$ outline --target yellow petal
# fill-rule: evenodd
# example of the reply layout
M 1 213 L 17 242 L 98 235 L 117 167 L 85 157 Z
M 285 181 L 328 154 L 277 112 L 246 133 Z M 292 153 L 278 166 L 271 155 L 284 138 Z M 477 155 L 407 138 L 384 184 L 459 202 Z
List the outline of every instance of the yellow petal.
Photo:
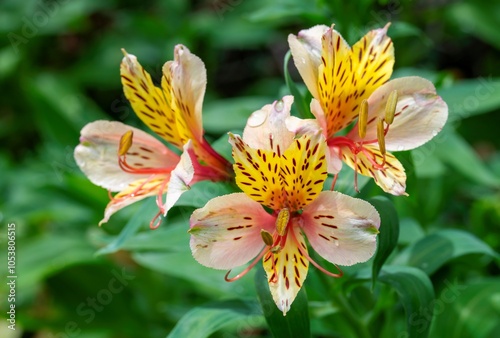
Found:
M 386 34 L 388 26 L 381 29 L 373 30 L 368 33 L 350 49 L 338 32 L 332 29 L 326 32 L 323 38 L 322 65 L 319 70 L 318 85 L 320 89 L 320 95 L 319 100 L 328 123 L 328 135 L 331 136 L 351 123 L 358 115 L 361 102 L 369 97 L 372 92 L 387 81 L 391 77 L 394 60 L 394 54 L 392 41 Z
M 384 157 L 381 153 L 379 148 L 375 145 L 363 145 L 365 152 L 360 152 L 355 155 L 349 148 L 343 147 L 341 151 L 344 162 L 361 174 L 367 176 L 373 177 L 377 185 L 378 185 L 386 192 L 396 195 L 406 195 L 406 175 L 402 165 L 393 154 L 386 152 L 385 157 L 385 164 L 383 160 Z M 376 167 L 372 161 L 376 161 L 377 165 Z M 383 165 L 383 167 L 379 169 L 379 165 Z
M 236 175 L 236 183 L 248 196 L 257 202 L 266 206 L 274 210 L 280 209 L 283 203 L 282 184 L 280 174 L 280 156 L 276 153 L 270 150 L 253 149 L 247 144 L 237 135 L 230 134 L 230 138 L 229 142 L 233 145 L 233 157 L 235 161 L 234 168 Z
M 298 247 L 300 245 L 303 251 L 307 253 L 307 248 L 305 244 L 304 238 L 298 227 L 293 227 L 288 232 L 284 247 L 277 253 L 268 252 L 263 258 L 263 266 L 266 272 L 272 296 L 278 308 L 286 315 L 298 292 L 306 279 L 309 263 L 306 257 L 302 255 Z
M 323 187 L 323 184 L 327 176 L 326 147 L 326 143 L 322 135 L 318 133 L 314 135 L 305 135 L 298 139 L 294 140 L 293 144 L 284 152 L 281 158 L 281 174 L 285 196 L 285 205 L 292 211 L 300 210 L 314 200 Z
M 167 141 L 181 149 L 183 144 L 176 126 L 174 112 L 172 111 L 170 102 L 166 100 L 161 89 L 154 85 L 150 76 L 139 63 L 134 55 L 128 54 L 125 51 L 125 56 L 122 61 L 120 68 L 121 78 L 125 96 L 129 101 L 133 109 L 139 118 L 153 131 Z

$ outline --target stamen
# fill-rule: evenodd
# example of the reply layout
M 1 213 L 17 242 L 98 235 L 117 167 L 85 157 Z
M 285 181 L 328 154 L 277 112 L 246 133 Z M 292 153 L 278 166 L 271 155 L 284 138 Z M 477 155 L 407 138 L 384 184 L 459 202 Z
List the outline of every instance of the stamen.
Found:
M 343 276 L 343 271 L 335 264 L 333 264 L 339 272 L 340 273 L 334 273 L 329 271 L 322 267 L 316 262 L 312 259 L 304 249 L 298 242 L 294 234 L 293 233 L 294 239 L 298 245 L 297 246 L 301 255 L 302 255 L 312 264 L 318 269 L 322 272 L 329 276 L 337 278 L 339 278 Z
M 162 223 L 162 219 L 161 217 L 164 211 L 160 210 L 151 221 L 150 224 L 150 229 L 153 230 L 157 229 L 161 224 Z
M 358 132 L 361 139 L 363 139 L 366 135 L 367 126 L 368 108 L 368 103 L 366 99 L 361 102 L 361 104 L 358 121 Z
M 279 236 L 284 236 L 286 228 L 290 218 L 290 213 L 288 208 L 284 208 L 282 209 L 281 209 L 277 217 L 276 222 L 276 229 Z
M 395 116 L 396 108 L 398 100 L 398 94 L 397 90 L 393 90 L 390 94 L 387 101 L 385 109 L 385 121 L 388 125 L 392 124 Z
M 380 119 L 378 119 L 377 124 L 377 138 L 380 150 L 383 155 L 385 155 L 386 151 L 385 144 L 385 137 L 384 120 Z
M 339 173 L 335 174 L 332 182 L 331 189 L 329 189 L 333 191 L 338 178 L 338 174 Z
M 236 277 L 228 278 L 228 277 L 232 270 L 229 270 L 226 274 L 224 278 L 226 282 L 232 282 L 237 280 L 241 278 L 245 275 L 259 262 L 266 252 L 269 253 L 267 249 L 267 247 L 265 247 L 248 267 L 240 273 L 235 276 Z
M 123 134 L 120 139 L 118 151 L 118 155 L 121 156 L 125 156 L 132 145 L 133 139 L 133 130 L 129 130 Z
M 261 236 L 263 240 L 267 247 L 268 246 L 272 246 L 274 241 L 273 240 L 273 236 L 267 231 L 263 229 L 261 231 Z
M 273 247 L 269 250 L 274 254 L 276 254 L 280 252 L 282 248 L 280 245 L 277 245 Z

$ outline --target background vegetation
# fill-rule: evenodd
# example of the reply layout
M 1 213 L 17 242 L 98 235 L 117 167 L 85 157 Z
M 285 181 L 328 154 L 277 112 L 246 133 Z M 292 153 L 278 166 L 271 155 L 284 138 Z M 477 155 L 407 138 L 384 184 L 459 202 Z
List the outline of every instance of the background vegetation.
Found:
M 0 324 L 1 337 L 167 337 L 254 337 L 287 336 L 286 331 L 278 332 L 272 304 L 264 298 L 260 308 L 252 275 L 234 283 L 223 282 L 224 272 L 205 268 L 192 259 L 188 246 L 187 219 L 192 210 L 229 189 L 223 184 L 199 184 L 186 194 L 157 231 L 148 230 L 149 215 L 154 215 L 154 202 L 139 203 L 118 213 L 103 227 L 96 226 L 109 199 L 106 191 L 91 184 L 77 168 L 72 155 L 84 124 L 99 119 L 117 120 L 144 128 L 122 94 L 119 75 L 120 47 L 135 55 L 157 81 L 164 61 L 171 59 L 174 45 L 182 42 L 205 61 L 209 80 L 203 118 L 207 136 L 227 156 L 226 131 L 240 131 L 251 112 L 289 92 L 284 80 L 283 61 L 288 48 L 287 35 L 317 24 L 333 24 L 351 44 L 370 29 L 393 22 L 389 31 L 396 48 L 396 77 L 415 74 L 432 80 L 451 109 L 447 127 L 432 142 L 412 152 L 397 154 L 407 168 L 409 197 L 373 198 L 384 193 L 370 182 L 363 187 L 361 197 L 370 199 L 382 214 L 381 245 L 390 255 L 382 268 L 383 258 L 347 269 L 342 279 L 331 279 L 310 268 L 304 292 L 296 302 L 297 330 L 310 330 L 314 337 L 489 337 L 500 337 L 500 282 L 498 253 L 500 249 L 500 118 L 500 66 L 500 1 L 362 0 L 358 1 L 252 0 L 160 1 L 98 0 L 3 0 L 0 5 L 0 82 L 0 166 L 1 272 L 6 275 L 6 224 L 16 223 L 17 258 L 16 331 L 8 330 L 5 318 Z M 346 173 L 337 188 L 353 195 L 352 180 Z M 0 281 L 2 316 L 6 317 L 6 282 Z M 290 63 L 289 71 L 303 92 L 298 74 Z M 371 281 L 372 269 L 381 269 L 378 279 Z

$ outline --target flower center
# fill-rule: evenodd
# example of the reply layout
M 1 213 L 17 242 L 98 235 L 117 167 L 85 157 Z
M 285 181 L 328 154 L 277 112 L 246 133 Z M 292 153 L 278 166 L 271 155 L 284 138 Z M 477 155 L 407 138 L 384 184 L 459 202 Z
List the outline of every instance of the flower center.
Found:
M 358 132 L 360 140 L 354 140 L 345 136 L 338 136 L 331 138 L 328 142 L 328 146 L 347 147 L 351 151 L 354 156 L 354 166 L 357 173 L 360 164 L 357 155 L 361 152 L 375 170 L 386 170 L 386 155 L 385 138 L 393 121 L 396 114 L 396 110 L 398 99 L 398 94 L 396 89 L 390 93 L 386 103 L 384 117 L 375 117 L 368 121 L 369 106 L 367 100 L 363 100 L 361 104 L 358 119 Z M 367 125 L 375 121 L 376 118 L 376 139 L 365 139 L 367 130 Z M 380 154 L 370 149 L 364 145 L 377 144 Z M 357 177 L 355 177 L 355 185 L 357 191 Z M 379 163 L 381 157 L 382 161 Z

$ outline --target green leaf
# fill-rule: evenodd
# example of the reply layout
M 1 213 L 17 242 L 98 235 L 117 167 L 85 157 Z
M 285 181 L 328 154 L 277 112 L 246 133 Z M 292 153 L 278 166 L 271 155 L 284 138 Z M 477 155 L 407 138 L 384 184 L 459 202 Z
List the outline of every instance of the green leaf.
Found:
M 447 12 L 455 19 L 457 23 L 463 30 L 475 35 L 500 50 L 500 39 L 498 35 L 498 23 L 500 19 L 500 5 L 495 2 L 479 2 L 462 2 L 456 3 L 448 8 Z
M 239 190 L 233 183 L 227 182 L 219 182 L 201 181 L 191 186 L 191 189 L 184 193 L 179 199 L 175 205 L 178 206 L 186 206 L 198 208 L 202 207 L 210 200 L 216 197 L 232 193 Z
M 483 163 L 467 142 L 455 132 L 450 130 L 443 130 L 443 131 L 434 142 L 429 144 L 428 155 L 434 150 L 436 156 L 472 181 L 480 184 L 494 188 L 500 187 L 500 178 L 492 173 Z
M 127 223 L 115 240 L 114 240 L 105 247 L 102 248 L 96 252 L 96 255 L 100 255 L 112 253 L 116 252 L 122 248 L 125 242 L 137 232 L 141 225 L 149 223 L 153 218 L 156 212 L 158 212 L 158 207 L 156 203 L 155 198 L 149 198 L 149 199 L 138 202 L 142 203 L 141 207 Z
M 500 323 L 498 319 L 500 316 L 500 278 L 494 278 L 475 281 L 471 284 L 463 285 L 459 283 L 445 280 L 444 284 L 445 286 L 435 304 L 435 317 L 431 329 L 431 337 L 464 338 L 469 337 L 480 338 L 497 337 L 500 330 Z
M 400 253 L 393 263 L 403 265 L 408 265 L 419 268 L 430 275 L 436 271 L 451 260 L 469 254 L 484 254 L 493 257 L 498 258 L 498 254 L 494 251 L 486 244 L 471 234 L 462 230 L 450 229 L 444 229 L 429 235 L 420 240 Z
M 18 286 L 20 290 L 24 290 L 41 281 L 51 275 L 70 266 L 87 262 L 95 262 L 94 253 L 95 248 L 90 245 L 83 239 L 81 235 L 62 235 L 48 234 L 23 243 L 23 245 L 18 245 L 18 252 L 17 261 L 19 262 L 17 275 L 22 276 L 18 281 Z M 19 294 L 23 295 L 23 291 Z
M 469 117 L 489 112 L 499 108 L 500 106 L 500 79 L 489 77 L 482 77 L 475 79 L 461 81 L 449 87 L 439 89 L 438 93 L 447 104 L 449 109 L 449 119 L 447 123 L 451 123 Z
M 292 304 L 290 309 L 285 316 L 277 307 L 271 295 L 267 279 L 263 268 L 259 267 L 255 277 L 256 288 L 259 299 L 265 318 L 270 330 L 275 338 L 301 337 L 306 338 L 311 336 L 307 297 L 306 292 L 304 287 L 301 288 Z
M 368 202 L 374 206 L 380 214 L 381 220 L 380 232 L 378 236 L 377 246 L 377 251 L 373 261 L 372 276 L 372 287 L 374 286 L 378 275 L 383 265 L 398 243 L 399 231 L 399 221 L 396 209 L 395 208 L 391 201 L 384 197 L 377 196 L 368 200 Z
M 250 271 L 244 278 L 232 283 L 226 282 L 224 279 L 225 271 L 217 270 L 202 266 L 194 259 L 189 248 L 189 236 L 186 226 L 185 238 L 180 242 L 185 247 L 178 251 L 140 252 L 133 253 L 132 258 L 139 264 L 152 270 L 160 272 L 169 276 L 180 278 L 191 283 L 198 292 L 210 297 L 225 296 L 237 296 L 246 297 L 252 295 L 252 291 L 251 283 L 253 271 Z
M 385 266 L 382 270 L 378 280 L 391 286 L 396 290 L 405 309 L 407 320 L 407 335 L 404 337 L 414 338 L 412 337 L 424 338 L 428 336 L 433 312 L 433 302 L 435 295 L 433 286 L 428 276 L 421 270 L 416 268 L 404 266 Z
M 254 325 L 260 323 L 260 319 L 262 315 L 258 305 L 256 301 L 232 300 L 224 300 L 210 303 L 193 309 L 184 315 L 166 338 L 176 338 L 195 337 L 200 338 L 209 337 L 211 334 L 232 324 L 238 324 L 246 330 L 250 330 L 260 325 Z
M 264 105 L 272 103 L 275 99 L 271 97 L 246 97 L 227 99 L 208 102 L 204 105 L 203 114 L 203 125 L 206 132 L 216 134 L 225 134 L 230 130 L 237 129 L 241 130 L 245 127 L 248 117 L 255 111 L 261 109 Z
M 288 64 L 291 57 L 291 53 L 289 50 L 285 56 L 284 63 L 284 74 L 287 86 L 290 92 L 294 97 L 294 101 L 295 105 L 294 105 L 299 113 L 299 117 L 304 118 L 313 118 L 313 117 L 309 110 L 309 106 L 306 101 L 305 96 L 301 93 L 296 85 L 292 79 L 288 71 Z

